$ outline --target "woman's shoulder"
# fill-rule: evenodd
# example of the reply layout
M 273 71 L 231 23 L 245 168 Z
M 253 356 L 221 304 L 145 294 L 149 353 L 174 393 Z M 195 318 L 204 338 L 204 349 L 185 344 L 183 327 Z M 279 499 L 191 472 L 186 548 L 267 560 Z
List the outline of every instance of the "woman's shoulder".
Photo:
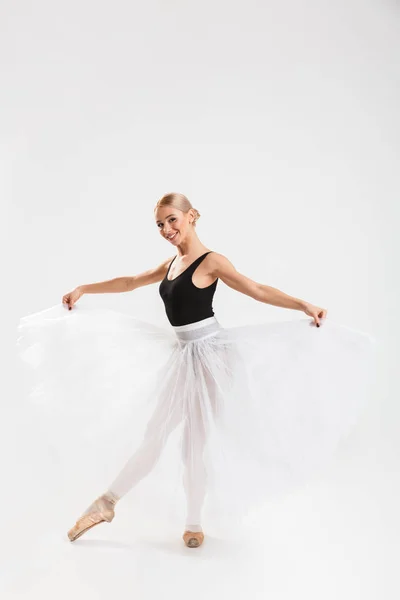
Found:
M 211 250 L 208 256 L 206 257 L 208 258 L 210 262 L 215 262 L 215 264 L 222 264 L 227 261 L 229 262 L 227 257 L 221 253 L 217 252 L 218 251 Z
M 232 268 L 234 268 L 230 260 L 223 254 L 216 251 L 211 251 L 207 257 L 210 268 L 219 278 L 223 273 Z

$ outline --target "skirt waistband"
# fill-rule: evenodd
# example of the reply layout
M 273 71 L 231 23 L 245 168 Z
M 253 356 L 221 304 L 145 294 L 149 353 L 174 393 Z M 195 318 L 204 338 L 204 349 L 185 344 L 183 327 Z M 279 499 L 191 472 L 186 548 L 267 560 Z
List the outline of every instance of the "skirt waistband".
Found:
M 184 341 L 193 341 L 205 338 L 215 334 L 219 330 L 221 326 L 215 316 L 212 316 L 199 321 L 180 326 L 172 326 L 179 340 Z
M 216 317 L 212 316 L 207 318 L 206 318 L 199 321 L 179 326 L 173 326 L 174 331 L 187 331 L 196 329 L 201 328 L 212 323 L 216 323 L 217 321 Z

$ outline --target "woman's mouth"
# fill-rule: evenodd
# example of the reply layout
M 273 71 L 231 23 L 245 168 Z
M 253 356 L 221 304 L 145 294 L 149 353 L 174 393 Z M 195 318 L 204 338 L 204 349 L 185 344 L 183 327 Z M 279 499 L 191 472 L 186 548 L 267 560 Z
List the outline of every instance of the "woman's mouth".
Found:
M 177 237 L 178 232 L 175 232 L 175 234 L 173 234 L 166 236 L 167 239 L 171 241 L 171 240 L 175 239 L 176 235 Z

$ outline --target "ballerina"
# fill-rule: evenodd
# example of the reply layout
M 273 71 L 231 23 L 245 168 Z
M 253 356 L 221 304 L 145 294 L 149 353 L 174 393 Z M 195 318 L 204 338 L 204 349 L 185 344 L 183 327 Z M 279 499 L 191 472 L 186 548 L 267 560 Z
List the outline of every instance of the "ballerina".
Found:
M 366 335 L 343 328 L 326 325 L 327 309 L 286 294 L 278 289 L 255 281 L 238 272 L 228 258 L 206 247 L 197 236 L 196 223 L 200 215 L 183 194 L 171 193 L 163 196 L 154 209 L 155 221 L 161 236 L 176 249 L 176 253 L 156 267 L 137 275 L 79 286 L 62 297 L 62 305 L 70 311 L 84 294 L 127 292 L 159 282 L 159 290 L 175 340 L 165 368 L 156 377 L 158 388 L 155 408 L 140 445 L 108 488 L 82 514 L 68 533 L 69 540 L 74 541 L 97 524 L 114 520 L 116 503 L 152 471 L 170 434 L 180 423 L 184 424 L 181 451 L 187 512 L 183 540 L 189 548 L 199 547 L 203 543 L 202 510 L 209 484 L 220 490 L 221 498 L 235 495 L 250 506 L 257 490 L 264 499 L 267 480 L 274 485 L 268 470 L 273 458 L 290 474 L 299 472 L 320 454 L 319 448 L 326 444 L 326 455 L 331 454 L 342 433 L 349 430 L 351 406 L 358 415 L 358 402 L 346 404 L 346 389 L 354 396 L 351 376 L 357 384 L 356 356 L 361 356 L 362 348 L 369 348 Z M 304 426 L 304 418 L 297 413 L 290 417 L 290 403 L 303 384 L 307 385 L 306 365 L 310 361 L 324 360 L 324 350 L 337 361 L 330 372 L 326 362 L 320 364 L 330 375 L 333 393 L 344 393 L 344 401 L 336 410 L 340 416 L 332 427 L 332 436 L 327 429 L 312 446 L 312 429 Z M 212 301 L 219 279 L 233 289 L 263 303 L 303 312 L 313 320 L 229 328 L 223 328 L 213 313 Z M 314 391 L 309 391 L 311 410 L 315 410 L 315 397 L 321 404 L 320 418 L 324 428 L 331 417 L 325 406 L 334 411 L 323 372 Z M 284 354 L 292 343 L 294 358 L 283 372 Z M 245 478 L 242 492 L 232 484 L 234 475 Z M 217 459 L 220 447 L 227 462 L 228 468 L 220 467 Z M 243 440 L 243 466 L 235 453 Z M 282 434 L 282 415 L 287 420 L 288 434 Z M 317 340 L 311 331 L 321 326 L 321 340 Z M 233 476 L 226 486 L 221 477 L 229 473 Z M 256 465 L 261 476 L 250 474 L 251 468 Z M 345 371 L 347 360 L 351 371 Z M 334 373 L 337 365 L 343 370 Z M 21 319 L 20 332 L 25 328 Z M 275 414 L 280 430 L 274 423 Z

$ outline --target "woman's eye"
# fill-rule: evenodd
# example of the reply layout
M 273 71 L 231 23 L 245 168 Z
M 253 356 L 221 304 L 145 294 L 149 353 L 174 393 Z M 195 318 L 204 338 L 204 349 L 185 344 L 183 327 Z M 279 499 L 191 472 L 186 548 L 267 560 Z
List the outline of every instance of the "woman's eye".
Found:
M 158 229 L 159 228 L 163 226 L 163 225 L 164 224 L 160 223 L 158 224 L 157 225 Z M 171 222 L 176 220 L 176 218 L 171 218 L 170 221 Z

